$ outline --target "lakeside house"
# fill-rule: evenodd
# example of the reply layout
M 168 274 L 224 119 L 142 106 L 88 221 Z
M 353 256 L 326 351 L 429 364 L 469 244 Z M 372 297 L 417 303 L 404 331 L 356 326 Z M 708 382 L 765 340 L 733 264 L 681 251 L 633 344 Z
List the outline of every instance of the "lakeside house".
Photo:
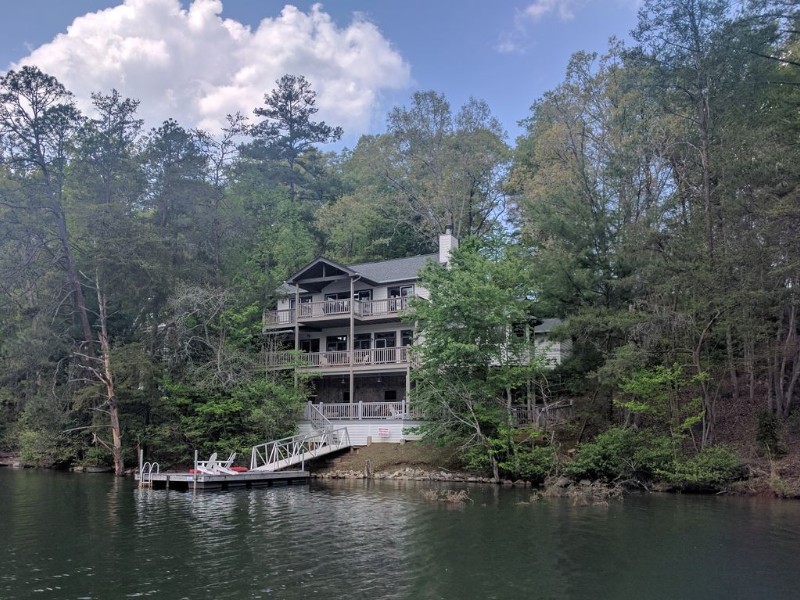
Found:
M 439 253 L 375 262 L 345 265 L 320 257 L 303 267 L 288 279 L 284 287 L 285 297 L 279 300 L 277 309 L 264 312 L 263 330 L 268 340 L 267 366 L 276 369 L 295 369 L 310 375 L 313 394 L 300 430 L 310 429 L 312 414 L 321 413 L 325 418 L 339 422 L 348 429 L 353 446 L 380 441 L 397 442 L 416 438 L 406 431 L 420 423 L 409 401 L 413 360 L 409 350 L 415 340 L 414 325 L 405 318 L 410 298 L 428 299 L 428 292 L 419 283 L 419 272 L 429 260 L 447 264 L 451 250 L 458 246 L 458 240 L 449 229 L 439 238 Z M 545 353 L 545 360 L 553 366 L 560 364 L 570 351 L 570 343 L 549 340 L 548 335 L 561 320 L 545 319 L 537 322 L 533 329 L 536 348 Z M 523 421 L 539 418 L 532 406 L 519 416 Z

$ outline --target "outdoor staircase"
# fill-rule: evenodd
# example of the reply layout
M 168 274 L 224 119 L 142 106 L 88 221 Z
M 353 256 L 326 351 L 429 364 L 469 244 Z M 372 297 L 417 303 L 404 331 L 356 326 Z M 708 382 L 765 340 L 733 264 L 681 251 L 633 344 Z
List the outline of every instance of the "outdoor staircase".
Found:
M 273 472 L 299 465 L 302 470 L 306 461 L 351 447 L 349 435 L 346 427 L 334 429 L 332 423 L 319 410 L 312 406 L 309 416 L 314 432 L 293 436 L 255 446 L 251 449 L 251 460 L 250 471 L 258 471 Z

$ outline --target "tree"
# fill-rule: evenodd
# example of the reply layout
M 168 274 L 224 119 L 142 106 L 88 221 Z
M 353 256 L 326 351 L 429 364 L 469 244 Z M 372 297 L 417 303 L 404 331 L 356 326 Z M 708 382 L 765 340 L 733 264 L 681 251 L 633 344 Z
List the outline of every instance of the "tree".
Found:
M 297 199 L 300 185 L 305 175 L 313 173 L 319 162 L 316 145 L 339 141 L 344 131 L 339 127 L 332 127 L 323 122 L 312 121 L 312 117 L 319 111 L 316 105 L 316 93 L 309 82 L 302 76 L 286 74 L 276 81 L 276 88 L 264 97 L 264 107 L 255 108 L 254 114 L 265 119 L 251 127 L 250 133 L 255 140 L 247 150 L 249 156 L 268 160 L 281 167 L 280 180 L 289 187 L 291 198 Z
M 418 219 L 411 217 L 403 204 L 397 202 L 393 188 L 380 171 L 375 170 L 374 158 L 385 138 L 381 136 L 362 136 L 354 150 L 343 152 L 339 167 L 339 175 L 343 190 L 342 195 L 319 208 L 315 215 L 315 226 L 324 237 L 323 254 L 344 264 L 405 257 L 433 252 L 435 248 L 435 240 L 421 231 Z
M 505 457 L 497 454 L 498 440 L 509 435 L 511 423 L 511 405 L 515 391 L 523 390 L 541 371 L 542 365 L 535 351 L 531 330 L 530 299 L 534 293 L 529 287 L 524 258 L 515 246 L 495 242 L 483 246 L 474 238 L 469 238 L 453 253 L 448 267 L 431 263 L 422 270 L 420 282 L 430 293 L 429 299 L 414 302 L 410 318 L 417 322 L 417 335 L 422 342 L 418 350 L 421 366 L 412 373 L 415 383 L 413 399 L 429 421 L 425 428 L 426 437 L 437 440 L 458 442 L 476 465 L 489 465 L 495 478 L 499 478 L 499 464 Z
M 445 97 L 432 91 L 414 93 L 410 107 L 398 107 L 392 110 L 387 121 L 387 134 L 371 141 L 372 167 L 385 181 L 391 193 L 389 199 L 401 206 L 406 220 L 429 239 L 433 239 L 449 225 L 453 226 L 454 234 L 460 238 L 485 235 L 497 228 L 504 215 L 505 197 L 502 186 L 510 155 L 505 140 L 505 133 L 485 102 L 471 99 L 454 115 Z
M 42 240 L 41 251 L 55 254 L 55 259 L 62 267 L 66 275 L 69 292 L 87 351 L 91 353 L 93 336 L 83 291 L 77 270 L 64 201 L 64 190 L 70 145 L 81 123 L 81 116 L 75 107 L 70 93 L 53 77 L 45 74 L 35 67 L 24 66 L 20 71 L 10 71 L 0 79 L 0 135 L 2 139 L 2 160 L 11 179 L 17 182 L 14 194 L 4 193 L 3 203 L 11 209 L 38 213 L 57 241 L 58 247 L 51 244 L 47 235 L 33 234 Z

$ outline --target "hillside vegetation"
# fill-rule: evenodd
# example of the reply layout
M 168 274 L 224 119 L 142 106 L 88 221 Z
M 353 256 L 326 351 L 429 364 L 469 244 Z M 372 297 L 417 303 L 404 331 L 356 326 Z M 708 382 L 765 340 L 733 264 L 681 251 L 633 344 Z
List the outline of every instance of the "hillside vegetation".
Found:
M 456 109 L 436 91 L 418 92 L 388 115 L 385 133 L 362 137 L 353 149 L 323 152 L 343 131 L 316 119 L 315 90 L 300 73 L 281 77 L 250 116 L 232 114 L 222 135 L 186 129 L 173 118 L 147 132 L 137 116 L 138 101 L 98 89 L 91 116 L 80 113 L 68 89 L 32 66 L 6 73 L 0 86 L 0 450 L 19 453 L 29 465 L 112 464 L 120 475 L 141 448 L 164 465 L 186 462 L 193 452 L 236 450 L 290 433 L 307 394 L 305 383 L 263 368 L 272 339 L 261 334 L 262 310 L 274 307 L 282 280 L 319 254 L 345 264 L 429 253 L 447 224 L 463 242 L 450 271 L 432 268 L 422 275 L 436 302 L 413 309 L 429 339 L 413 398 L 430 416 L 429 439 L 458 446 L 471 467 L 498 476 L 541 478 L 551 471 L 553 457 L 572 450 L 574 476 L 646 481 L 659 479 L 700 486 L 742 476 L 739 462 L 746 459 L 776 484 L 795 476 L 800 388 L 800 235 L 800 21 L 795 3 L 782 1 L 646 0 L 630 47 L 613 40 L 604 56 L 580 52 L 572 57 L 562 83 L 532 103 L 521 138 L 510 142 L 486 103 L 475 99 Z M 532 362 L 523 370 L 490 354 L 498 334 L 524 318 L 564 318 L 557 336 L 573 340 L 573 356 L 554 372 Z M 576 418 L 561 433 L 520 431 L 508 417 L 510 403 L 535 397 L 536 401 L 575 400 Z

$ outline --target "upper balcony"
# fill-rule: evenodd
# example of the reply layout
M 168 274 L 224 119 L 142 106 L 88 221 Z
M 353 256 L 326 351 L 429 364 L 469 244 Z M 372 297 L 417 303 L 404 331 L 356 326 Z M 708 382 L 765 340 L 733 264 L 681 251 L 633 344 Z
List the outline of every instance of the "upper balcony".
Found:
M 266 357 L 267 368 L 278 369 L 297 368 L 303 371 L 318 372 L 324 374 L 335 374 L 349 372 L 350 368 L 361 373 L 396 371 L 402 373 L 411 362 L 412 358 L 408 346 L 364 349 L 350 351 L 342 350 L 307 353 L 299 353 L 291 351 L 280 351 L 268 353 Z
M 409 297 L 396 297 L 379 300 L 352 300 L 348 299 L 307 302 L 299 304 L 299 310 L 295 308 L 267 311 L 264 316 L 264 331 L 314 323 L 332 326 L 344 325 L 349 321 L 352 309 L 354 320 L 360 323 L 396 321 L 408 307 Z

